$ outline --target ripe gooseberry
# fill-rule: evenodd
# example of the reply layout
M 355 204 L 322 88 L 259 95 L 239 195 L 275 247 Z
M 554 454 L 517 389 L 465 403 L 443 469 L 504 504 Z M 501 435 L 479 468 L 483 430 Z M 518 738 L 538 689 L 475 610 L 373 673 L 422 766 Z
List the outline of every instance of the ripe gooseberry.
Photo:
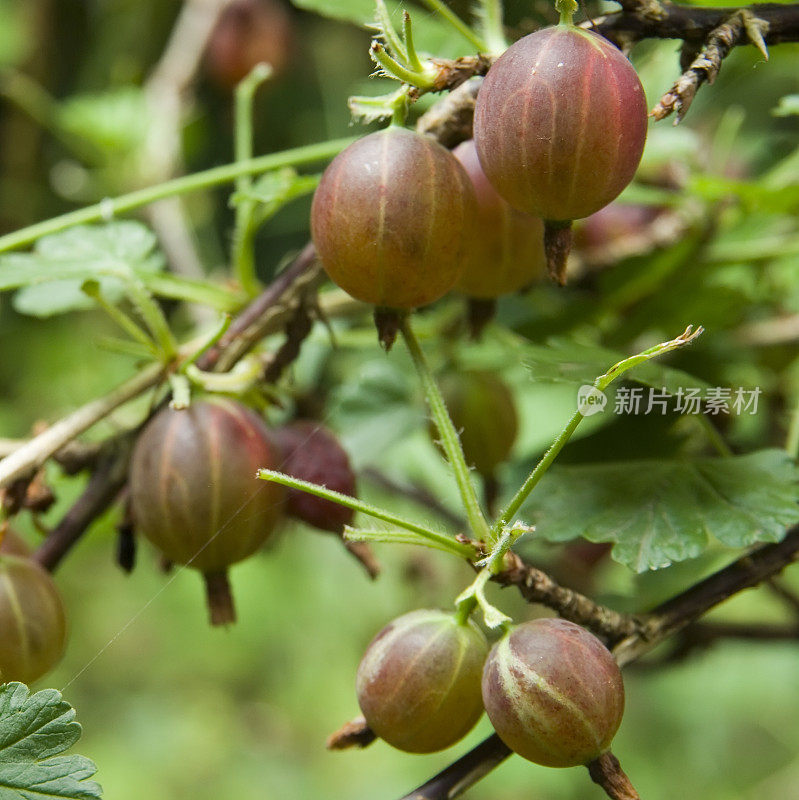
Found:
M 621 52 L 603 37 L 567 23 L 537 31 L 515 42 L 491 67 L 477 97 L 474 122 L 474 136 L 480 161 L 490 182 L 512 206 L 546 220 L 548 263 L 553 276 L 562 282 L 570 240 L 568 230 L 571 221 L 594 213 L 614 199 L 630 183 L 641 158 L 646 137 L 647 111 L 644 92 L 635 70 Z
M 471 245 L 469 235 L 475 225 L 476 203 L 471 182 L 456 158 L 434 139 L 394 126 L 359 139 L 335 157 L 326 170 L 314 196 L 311 213 L 312 238 L 323 267 L 334 282 L 353 297 L 381 308 L 408 309 L 432 303 L 450 290 L 461 275 L 463 258 Z
M 486 662 L 482 682 L 483 699 L 487 713 L 498 735 L 507 746 L 526 759 L 545 766 L 564 767 L 590 764 L 606 753 L 620 724 L 624 708 L 624 689 L 620 670 L 612 656 L 599 639 L 580 626 L 562 619 L 538 619 L 517 626 L 494 646 Z
M 418 610 L 397 618 L 377 634 L 361 660 L 357 675 L 357 694 L 360 707 L 371 730 L 391 745 L 406 752 L 427 753 L 444 749 L 459 741 L 477 722 L 483 711 L 480 689 L 480 677 L 488 648 L 484 635 L 472 621 L 461 625 L 452 614 L 435 610 Z
M 275 468 L 279 466 L 278 451 L 261 419 L 245 406 L 227 399 L 196 400 L 187 409 L 163 409 L 146 426 L 135 446 L 130 469 L 131 510 L 137 529 L 156 545 L 168 561 L 189 565 L 203 573 L 206 582 L 212 625 L 235 621 L 235 614 L 226 577 L 226 567 L 249 556 L 259 549 L 273 530 L 282 512 L 284 493 L 282 487 L 256 480 L 256 471 L 261 467 Z
M 31 683 L 52 669 L 62 656 L 66 641 L 66 618 L 61 597 L 49 573 L 29 558 L 6 553 L 0 555 L 0 661 L 0 680 Z
M 275 73 L 280 73 L 286 67 L 294 48 L 294 30 L 289 8 L 283 0 L 233 0 L 223 8 L 209 40 L 205 55 L 206 69 L 213 81 L 223 89 L 233 89 L 259 63 L 267 63 Z
M 463 272 L 456 286 L 458 290 L 472 298 L 491 299 L 517 291 L 529 285 L 544 275 L 546 268 L 543 245 L 543 221 L 515 209 L 500 196 L 488 180 L 478 158 L 474 140 L 467 140 L 451 151 L 464 167 L 474 187 L 477 200 L 478 215 L 473 247 L 465 254 Z

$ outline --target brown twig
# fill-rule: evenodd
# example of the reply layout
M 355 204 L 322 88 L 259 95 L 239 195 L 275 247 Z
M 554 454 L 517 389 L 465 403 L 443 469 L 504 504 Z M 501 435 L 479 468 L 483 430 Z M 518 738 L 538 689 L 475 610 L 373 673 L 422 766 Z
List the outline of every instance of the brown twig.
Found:
M 98 463 L 83 493 L 52 530 L 44 542 L 33 555 L 33 559 L 48 570 L 53 571 L 94 520 L 108 509 L 114 502 L 125 483 L 130 450 L 130 442 L 120 440 L 116 449 L 103 457 Z
M 593 782 L 601 786 L 612 800 L 640 800 L 639 795 L 628 778 L 615 755 L 608 751 L 587 765 L 590 776 Z
M 528 602 L 541 604 L 557 612 L 563 618 L 584 626 L 609 643 L 633 636 L 641 630 L 641 621 L 632 616 L 620 613 L 599 604 L 584 595 L 560 585 L 545 572 L 525 563 L 520 557 L 510 552 L 506 557 L 507 568 L 493 577 L 494 581 L 504 586 L 515 586 Z
M 701 85 L 706 82 L 712 84 L 717 76 L 723 61 L 735 45 L 747 40 L 758 45 L 766 58 L 767 56 L 761 33 L 766 29 L 766 23 L 756 18 L 747 10 L 741 10 L 731 16 L 709 34 L 701 50 L 671 89 L 662 97 L 650 114 L 657 120 L 661 120 L 675 112 L 675 125 L 685 116 Z

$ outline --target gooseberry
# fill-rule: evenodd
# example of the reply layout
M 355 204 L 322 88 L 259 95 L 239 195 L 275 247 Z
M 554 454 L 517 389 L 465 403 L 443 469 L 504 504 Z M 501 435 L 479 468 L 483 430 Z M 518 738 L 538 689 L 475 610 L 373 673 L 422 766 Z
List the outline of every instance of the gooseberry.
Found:
M 455 744 L 475 726 L 483 711 L 480 689 L 480 676 L 488 649 L 485 637 L 473 622 L 459 623 L 452 614 L 435 610 L 418 610 L 397 618 L 377 634 L 360 662 L 357 675 L 357 696 L 363 715 L 373 732 L 397 749 L 415 753 L 435 752 Z
M 647 112 L 644 92 L 636 72 L 621 52 L 602 36 L 564 23 L 537 31 L 515 42 L 491 67 L 477 97 L 474 122 L 474 137 L 480 161 L 490 182 L 512 206 L 545 219 L 545 246 L 549 271 L 560 283 L 564 282 L 567 256 L 571 245 L 570 221 L 593 214 L 612 200 L 630 183 L 642 156 L 646 136 Z
M 17 681 L 31 683 L 52 669 L 62 656 L 66 641 L 66 619 L 61 597 L 49 573 L 31 559 L 5 552 L 0 557 L 0 680 L 5 681 Z
M 494 646 L 486 662 L 482 682 L 483 699 L 487 713 L 498 735 L 507 746 L 526 759 L 545 766 L 564 767 L 590 764 L 607 752 L 621 721 L 624 708 L 624 689 L 620 670 L 611 654 L 598 638 L 580 626 L 562 619 L 537 619 L 517 626 Z
M 282 512 L 284 493 L 278 485 L 255 480 L 258 468 L 278 468 L 279 454 L 260 418 L 245 406 L 227 399 L 196 400 L 186 409 L 163 409 L 149 422 L 137 441 L 132 458 L 130 474 L 131 509 L 136 528 L 158 547 L 168 561 L 188 565 L 202 572 L 206 581 L 212 624 L 222 624 L 234 621 L 235 615 L 226 576 L 227 567 L 249 556 L 259 549 L 273 530 Z
M 432 303 L 451 289 L 461 275 L 464 257 L 471 246 L 470 235 L 475 223 L 476 201 L 470 180 L 456 158 L 434 139 L 394 126 L 363 137 L 345 149 L 328 166 L 314 196 L 311 213 L 312 238 L 324 269 L 336 284 L 357 299 L 383 308 L 408 309 Z
M 456 288 L 471 298 L 490 299 L 522 289 L 543 276 L 546 270 L 543 242 L 543 223 L 540 219 L 516 210 L 501 197 L 488 180 L 481 166 L 473 139 L 457 145 L 453 152 L 466 171 L 475 189 L 478 211 L 473 246 L 465 255 L 462 274 Z

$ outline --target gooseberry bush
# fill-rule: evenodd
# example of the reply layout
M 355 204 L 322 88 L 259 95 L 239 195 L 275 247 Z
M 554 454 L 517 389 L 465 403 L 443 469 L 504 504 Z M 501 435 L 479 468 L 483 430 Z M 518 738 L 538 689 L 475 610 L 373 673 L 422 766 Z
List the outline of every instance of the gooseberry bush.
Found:
M 799 748 L 790 701 L 798 662 L 799 579 L 788 566 L 799 557 L 799 359 L 796 355 L 799 240 L 796 50 L 799 16 L 795 3 L 726 8 L 627 0 L 616 11 L 573 2 L 415 0 L 185 0 L 169 19 L 154 0 L 129 17 L 107 16 L 79 56 L 67 31 L 91 22 L 63 4 L 48 45 L 22 10 L 0 5 L 0 27 L 10 31 L 1 86 L 12 200 L 0 204 L 1 377 L 10 390 L 0 410 L 0 698 L 0 797 L 100 798 L 94 762 L 66 752 L 82 733 L 73 709 L 56 689 L 28 690 L 43 680 L 60 687 L 88 719 L 85 742 L 110 796 L 268 796 L 393 797 L 420 800 L 516 796 L 707 797 L 790 795 Z M 161 51 L 125 49 L 150 25 Z M 147 723 L 135 697 L 150 694 L 161 704 Z M 111 712 L 98 700 L 107 685 L 123 710 Z M 200 733 L 183 745 L 175 720 Z M 184 586 L 193 605 L 171 606 Z M 62 83 L 37 68 L 38 52 Z M 189 765 L 178 779 L 164 765 Z

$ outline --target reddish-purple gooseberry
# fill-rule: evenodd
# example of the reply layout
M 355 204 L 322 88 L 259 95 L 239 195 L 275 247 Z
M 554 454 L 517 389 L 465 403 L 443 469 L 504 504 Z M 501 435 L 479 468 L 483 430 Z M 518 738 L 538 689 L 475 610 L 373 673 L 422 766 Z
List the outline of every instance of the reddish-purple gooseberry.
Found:
M 355 298 L 382 308 L 408 309 L 429 304 L 446 294 L 460 278 L 464 255 L 471 246 L 470 235 L 475 225 L 476 201 L 470 180 L 456 158 L 434 139 L 394 126 L 363 137 L 345 149 L 328 166 L 314 196 L 311 214 L 312 237 L 322 264 L 333 281 Z
M 478 206 L 478 217 L 472 248 L 465 254 L 462 274 L 456 288 L 471 298 L 490 299 L 522 289 L 545 275 L 546 269 L 543 242 L 543 223 L 540 219 L 514 209 L 497 192 L 488 180 L 480 164 L 473 139 L 457 145 L 453 152 L 465 169 L 474 187 Z
M 279 454 L 260 418 L 251 410 L 236 402 L 224 399 L 195 400 L 186 410 L 163 409 L 149 422 L 136 443 L 130 470 L 131 507 L 136 528 L 156 545 L 168 561 L 189 565 L 203 573 L 206 580 L 212 624 L 234 622 L 235 616 L 227 584 L 226 569 L 259 549 L 273 530 L 282 512 L 284 496 L 282 487 L 255 479 L 258 468 L 278 468 Z

